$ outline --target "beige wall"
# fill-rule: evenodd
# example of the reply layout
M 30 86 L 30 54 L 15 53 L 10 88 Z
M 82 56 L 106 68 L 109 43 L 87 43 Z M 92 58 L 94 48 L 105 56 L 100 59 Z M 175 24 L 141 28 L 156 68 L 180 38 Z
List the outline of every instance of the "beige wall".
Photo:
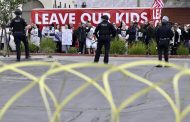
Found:
M 43 4 L 45 8 L 53 8 L 54 2 L 54 0 L 38 0 L 43 3 L 41 4 Z M 57 4 L 58 6 L 61 1 L 62 3 L 62 7 L 64 7 L 64 3 L 67 3 L 69 5 L 70 3 L 71 7 L 74 7 L 74 5 L 72 1 L 76 1 L 74 0 L 56 0 L 57 2 Z
M 70 7 L 74 7 L 74 4 L 77 4 L 78 7 L 81 7 L 82 2 L 85 1 L 86 1 L 87 5 L 87 7 L 137 7 L 137 0 L 100 0 L 102 1 L 98 0 L 55 0 L 57 1 L 57 5 L 59 5 L 59 2 L 62 2 L 62 7 L 64 7 L 64 3 L 67 3 L 67 8 L 69 4 L 70 5 L 72 6 Z M 52 8 L 54 3 L 54 0 L 38 0 L 42 2 L 45 8 Z M 152 5 L 154 0 L 140 0 L 141 6 L 142 7 L 151 7 Z
M 52 8 L 53 6 L 53 0 L 39 0 L 44 6 L 46 8 Z

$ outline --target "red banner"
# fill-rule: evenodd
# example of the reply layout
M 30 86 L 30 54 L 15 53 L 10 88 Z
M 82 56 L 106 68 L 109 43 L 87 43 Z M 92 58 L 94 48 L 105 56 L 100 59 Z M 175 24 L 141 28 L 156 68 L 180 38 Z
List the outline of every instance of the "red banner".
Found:
M 36 9 L 32 10 L 31 19 L 33 20 L 30 22 L 37 24 L 44 26 L 44 25 L 57 24 L 63 25 L 71 23 L 74 24 L 75 27 L 77 27 L 79 23 L 83 22 L 84 24 L 86 21 L 90 21 L 93 25 L 97 25 L 101 20 L 101 16 L 104 15 L 108 15 L 110 19 L 110 22 L 115 23 L 118 25 L 123 20 L 128 26 L 131 21 L 136 21 L 140 24 L 145 22 L 146 21 L 152 21 L 159 20 L 161 15 L 160 9 L 144 8 L 133 8 L 127 9 L 129 8 L 123 9 L 94 9 L 86 8 L 84 9 Z

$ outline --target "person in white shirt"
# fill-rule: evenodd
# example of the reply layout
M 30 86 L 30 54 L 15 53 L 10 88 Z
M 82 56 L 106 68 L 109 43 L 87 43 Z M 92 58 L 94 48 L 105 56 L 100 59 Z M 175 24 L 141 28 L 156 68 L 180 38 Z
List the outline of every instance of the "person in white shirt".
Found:
M 40 43 L 40 37 L 38 35 L 39 30 L 36 25 L 35 23 L 31 31 L 31 40 L 30 38 L 31 42 L 32 43 L 38 47 L 38 51 L 39 51 Z
M 49 32 L 49 26 L 44 26 L 42 30 L 42 35 L 43 37 L 47 37 Z
M 8 29 L 10 28 L 6 28 L 6 33 L 5 35 L 5 31 L 4 29 L 2 33 L 2 29 L 0 27 L 0 38 L 2 39 L 1 42 L 1 47 L 0 47 L 2 51 L 4 48 L 7 48 L 7 46 L 11 46 L 10 47 L 12 51 L 16 51 L 16 45 L 15 44 L 13 35 L 12 35 L 10 30 Z
M 61 53 L 62 51 L 62 43 L 61 45 L 62 41 L 62 33 L 61 26 L 59 25 L 57 25 L 55 31 L 55 36 L 54 41 L 56 42 L 57 46 L 57 52 Z
M 178 23 L 175 23 L 176 28 L 177 26 L 177 31 L 179 35 L 178 43 L 182 42 L 181 41 L 182 32 L 180 28 L 179 27 Z
M 95 51 L 97 47 L 97 44 L 96 39 L 94 34 L 95 28 L 96 27 L 93 27 L 90 23 L 88 24 L 89 28 L 89 32 L 87 34 L 86 41 L 86 45 L 87 53 L 90 54 L 91 54 L 91 48 L 94 55 L 95 53 Z
M 128 30 L 127 26 L 124 21 L 121 21 L 121 23 L 119 27 L 118 28 L 118 35 L 121 40 L 126 41 L 127 40 L 129 35 L 127 35 L 127 28 Z
M 66 25 L 65 28 L 62 29 L 62 51 L 66 53 L 68 53 L 68 51 L 69 49 L 72 44 L 72 36 L 73 30 L 72 29 L 68 29 L 68 25 Z

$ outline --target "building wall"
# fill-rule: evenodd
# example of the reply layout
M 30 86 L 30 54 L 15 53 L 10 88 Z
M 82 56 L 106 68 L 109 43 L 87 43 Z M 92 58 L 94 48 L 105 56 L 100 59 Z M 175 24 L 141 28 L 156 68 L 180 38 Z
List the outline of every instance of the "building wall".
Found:
M 39 0 L 44 6 L 44 8 L 53 8 L 53 0 Z
M 94 8 L 101 7 L 132 7 L 137 7 L 137 0 L 100 0 L 102 1 L 98 0 L 39 0 L 43 4 L 45 8 L 53 8 L 53 6 L 55 2 L 56 1 L 57 5 L 59 5 L 61 1 L 62 7 L 63 8 L 65 4 L 66 3 L 67 3 L 66 7 L 68 8 L 69 4 L 70 5 L 72 9 L 76 3 L 79 9 L 84 1 L 87 3 L 87 7 L 96 7 Z M 166 9 L 167 8 L 174 7 L 184 7 L 182 8 L 190 7 L 190 0 L 167 0 L 165 4 Z M 143 7 L 151 7 L 154 1 L 155 0 L 140 0 L 140 6 Z
M 190 8 L 165 8 L 164 10 L 163 8 L 162 15 L 162 16 L 166 16 L 165 15 L 169 17 L 171 22 L 175 23 L 186 24 L 190 24 Z
M 81 8 L 82 2 L 86 1 L 87 7 L 94 7 L 92 8 L 105 7 L 107 8 L 112 7 L 137 7 L 137 0 L 100 0 L 102 1 L 98 0 L 56 0 L 57 5 L 59 5 L 60 1 L 62 3 L 62 7 L 64 7 L 64 4 L 67 3 L 67 9 L 69 5 L 73 8 L 76 3 L 77 5 L 78 6 L 76 7 Z M 55 2 L 55 0 L 38 0 L 41 1 L 43 3 L 45 8 L 53 8 L 53 6 Z M 140 6 L 143 7 L 151 7 L 153 3 L 154 0 L 140 0 Z
M 167 0 L 167 2 L 165 4 L 165 8 L 170 8 L 171 7 L 178 8 L 181 7 L 179 8 L 184 7 L 182 8 L 190 7 L 190 0 Z
M 28 23 L 30 23 L 31 19 L 30 21 L 31 15 L 31 10 L 37 8 L 44 8 L 44 6 L 41 2 L 37 0 L 32 0 L 34 1 L 30 1 L 26 3 L 22 6 L 23 14 L 22 15 L 25 19 L 27 22 Z
M 39 0 L 41 3 L 42 1 L 42 5 L 43 4 L 45 8 L 53 8 L 53 7 L 55 3 L 55 1 L 56 1 L 56 3 L 58 6 L 61 1 L 62 4 L 62 9 L 64 7 L 64 3 L 68 3 L 66 4 L 69 5 L 70 3 L 71 7 L 74 7 L 74 5 L 73 1 L 76 1 L 74 0 Z M 68 7 L 69 6 L 67 6 L 67 7 Z

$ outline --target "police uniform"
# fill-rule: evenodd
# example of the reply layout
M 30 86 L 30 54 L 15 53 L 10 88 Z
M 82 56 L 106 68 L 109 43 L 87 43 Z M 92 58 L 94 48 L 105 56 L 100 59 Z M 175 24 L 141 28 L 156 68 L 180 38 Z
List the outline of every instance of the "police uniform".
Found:
M 164 52 L 164 58 L 167 63 L 168 61 L 168 53 L 170 40 L 172 39 L 173 35 L 174 35 L 172 30 L 171 29 L 171 28 L 168 24 L 169 18 L 165 16 L 164 16 L 162 20 L 162 26 L 158 28 L 158 30 L 156 32 L 156 36 L 158 40 L 158 58 L 161 62 L 162 58 L 162 52 Z M 161 67 L 159 64 L 157 67 Z
M 102 19 L 103 21 L 99 24 L 98 25 L 95 30 L 95 33 L 94 33 L 98 40 L 97 48 L 95 57 L 94 62 L 99 62 L 99 61 L 101 50 L 104 44 L 105 52 L 104 58 L 104 62 L 106 65 L 109 61 L 109 52 L 110 48 L 111 34 L 113 38 L 114 36 L 115 38 L 116 32 L 116 31 L 114 27 L 111 23 L 108 22 L 108 16 L 104 15 L 103 17 L 102 15 Z
M 28 43 L 26 35 L 25 28 L 27 25 L 27 24 L 24 19 L 19 16 L 19 15 L 23 14 L 22 13 L 18 8 L 15 12 L 16 17 L 13 19 L 12 20 L 10 24 L 10 26 L 13 30 L 14 42 L 15 40 L 16 47 L 17 57 L 17 61 L 20 61 L 20 54 L 21 56 L 20 48 L 21 40 L 24 44 L 25 48 L 25 55 L 27 60 L 29 57 L 29 50 Z

